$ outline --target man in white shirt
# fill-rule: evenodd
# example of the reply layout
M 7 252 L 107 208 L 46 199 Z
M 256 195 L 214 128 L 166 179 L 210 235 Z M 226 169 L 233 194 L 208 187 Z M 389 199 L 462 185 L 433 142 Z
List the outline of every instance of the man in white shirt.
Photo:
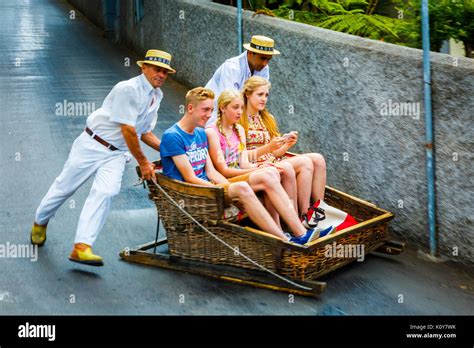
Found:
M 157 50 L 149 50 L 144 60 L 136 62 L 141 68 L 142 74 L 131 79 L 117 83 L 105 99 L 101 107 L 87 118 L 85 131 L 75 140 L 61 174 L 57 177 L 37 209 L 31 235 L 31 243 L 40 246 L 45 243 L 47 224 L 59 208 L 90 176 L 95 175 L 92 187 L 80 215 L 73 250 L 69 258 L 71 261 L 94 266 L 103 266 L 103 261 L 101 257 L 93 253 L 91 248 L 106 220 L 113 197 L 119 193 L 125 165 L 133 156 L 137 161 L 144 179 L 148 180 L 155 177 L 154 166 L 145 156 L 140 146 L 140 140 L 157 151 L 160 151 L 160 140 L 152 133 L 157 121 L 157 112 L 164 94 L 160 89 L 169 74 L 176 71 L 170 66 L 171 54 Z
M 246 51 L 240 55 L 226 60 L 215 72 L 213 76 L 208 82 L 205 87 L 212 90 L 216 94 L 215 104 L 221 92 L 227 89 L 232 89 L 241 90 L 245 81 L 252 76 L 261 76 L 269 81 L 269 67 L 268 65 L 274 54 L 279 56 L 280 52 L 274 48 L 274 40 L 264 36 L 256 35 L 252 37 L 251 42 L 243 45 Z M 214 110 L 210 119 L 208 125 L 215 121 L 217 117 L 217 105 L 215 105 Z

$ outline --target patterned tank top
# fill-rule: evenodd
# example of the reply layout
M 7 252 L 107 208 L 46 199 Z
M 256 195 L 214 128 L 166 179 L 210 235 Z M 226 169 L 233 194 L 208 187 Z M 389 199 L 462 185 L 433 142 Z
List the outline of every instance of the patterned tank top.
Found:
M 248 124 L 249 124 L 247 137 L 246 140 L 247 146 L 247 150 L 253 150 L 258 148 L 267 144 L 271 141 L 271 137 L 270 133 L 267 129 L 262 120 L 260 114 L 255 115 L 257 116 L 248 116 Z M 281 159 L 276 158 L 272 153 L 267 153 L 260 156 L 257 160 L 257 164 L 266 163 L 264 162 L 275 163 Z
M 218 129 L 216 123 L 213 123 L 208 127 L 214 129 L 217 133 L 219 137 L 220 146 L 226 161 L 227 167 L 232 168 L 239 169 L 240 167 L 239 163 L 240 155 L 244 145 L 241 143 L 239 138 L 235 131 L 233 131 L 231 136 L 228 142 L 225 136 Z

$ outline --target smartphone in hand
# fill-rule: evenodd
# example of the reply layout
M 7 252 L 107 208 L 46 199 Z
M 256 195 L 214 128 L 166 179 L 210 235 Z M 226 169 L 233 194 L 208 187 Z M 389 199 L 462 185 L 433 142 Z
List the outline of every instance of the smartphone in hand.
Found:
M 293 135 L 297 135 L 299 133 L 296 131 L 292 131 L 288 133 L 286 133 L 281 137 L 286 141 L 284 142 L 288 142 Z

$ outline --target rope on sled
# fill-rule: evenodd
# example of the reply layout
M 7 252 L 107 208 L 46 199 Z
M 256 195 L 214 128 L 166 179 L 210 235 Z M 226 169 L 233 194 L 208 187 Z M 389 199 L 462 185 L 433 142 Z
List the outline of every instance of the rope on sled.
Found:
M 254 265 L 258 267 L 267 272 L 275 277 L 296 287 L 305 290 L 310 291 L 313 289 L 297 283 L 278 274 L 268 269 L 244 254 L 234 248 L 226 242 L 210 231 L 200 223 L 178 204 L 172 198 L 153 178 L 152 181 L 156 187 L 160 190 L 169 201 L 182 212 L 198 226 L 207 233 L 209 234 L 218 241 Z

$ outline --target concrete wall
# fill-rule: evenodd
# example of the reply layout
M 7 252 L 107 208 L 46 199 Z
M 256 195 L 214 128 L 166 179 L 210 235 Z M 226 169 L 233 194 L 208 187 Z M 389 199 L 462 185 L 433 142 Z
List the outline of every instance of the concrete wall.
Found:
M 104 10 L 103 12 L 104 4 L 104 0 L 97 1 L 97 0 L 93 1 L 87 0 L 71 0 L 69 2 L 82 12 L 91 22 L 100 27 L 104 29 L 105 20 L 104 19 Z
M 396 214 L 396 218 L 391 224 L 392 232 L 428 252 L 427 208 L 422 69 L 422 55 L 420 50 L 391 45 L 267 16 L 255 16 L 249 11 L 244 11 L 244 43 L 254 34 L 264 34 L 275 39 L 277 48 L 283 53 L 271 62 L 271 81 L 273 86 L 270 98 L 270 110 L 277 118 L 282 131 L 300 130 L 301 138 L 296 150 L 303 152 L 320 152 L 326 157 L 328 168 L 328 184 L 354 195 L 370 201 Z M 457 261 L 472 261 L 474 256 L 473 203 L 473 158 L 474 60 L 432 53 L 433 112 L 435 120 L 436 185 L 439 250 L 441 255 Z M 238 53 L 236 34 L 236 8 L 203 1 L 177 0 L 145 1 L 145 17 L 137 26 L 133 22 L 133 1 L 121 1 L 121 40 L 141 54 L 149 48 L 161 48 L 173 54 L 173 66 L 179 71 L 174 77 L 190 86 L 204 85 L 224 60 Z M 412 103 L 420 108 L 420 116 L 400 115 L 382 115 L 390 103 Z M 453 248 L 457 248 L 458 256 L 453 255 Z

